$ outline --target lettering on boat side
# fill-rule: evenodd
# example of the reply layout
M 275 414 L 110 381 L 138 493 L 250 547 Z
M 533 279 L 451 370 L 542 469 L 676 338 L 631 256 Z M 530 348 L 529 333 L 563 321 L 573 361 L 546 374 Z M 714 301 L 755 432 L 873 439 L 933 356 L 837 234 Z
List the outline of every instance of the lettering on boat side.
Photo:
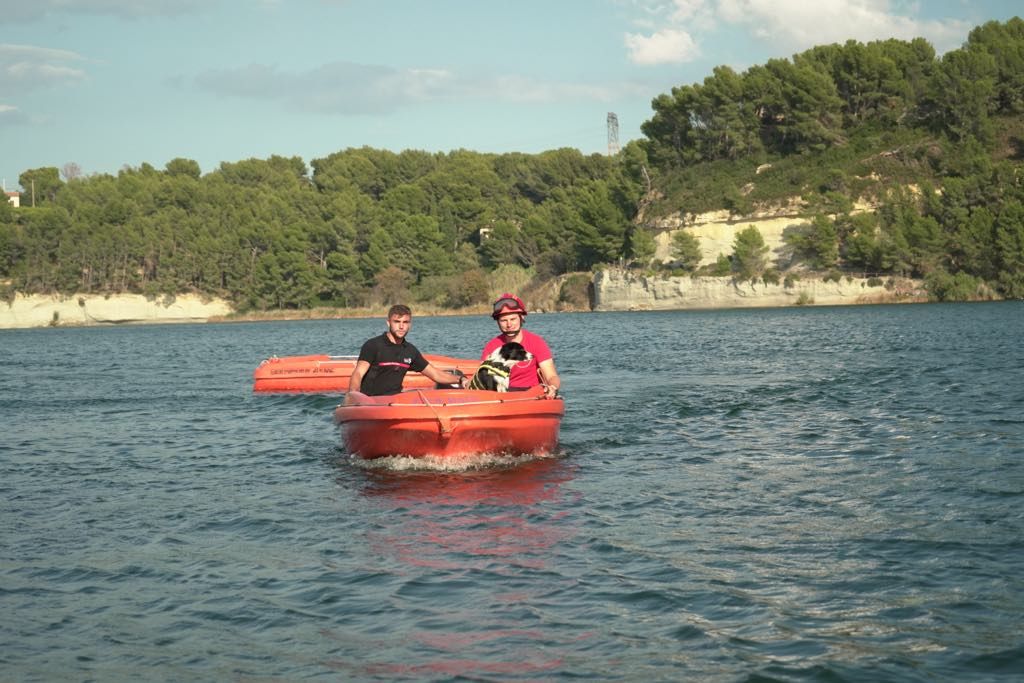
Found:
M 335 368 L 325 367 L 318 367 L 314 368 L 300 368 L 270 369 L 270 375 L 305 374 L 311 373 L 330 374 L 335 374 Z

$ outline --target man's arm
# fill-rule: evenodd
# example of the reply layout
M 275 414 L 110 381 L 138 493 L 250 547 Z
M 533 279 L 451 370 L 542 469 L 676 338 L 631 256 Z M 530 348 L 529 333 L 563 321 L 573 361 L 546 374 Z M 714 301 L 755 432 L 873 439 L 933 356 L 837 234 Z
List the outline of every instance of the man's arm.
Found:
M 464 389 L 469 380 L 468 378 L 444 371 L 438 369 L 429 364 L 419 372 L 439 384 L 457 384 Z
M 357 392 L 361 391 L 361 383 L 365 374 L 370 367 L 370 362 L 363 360 L 358 360 L 349 380 L 349 384 L 348 393 Z
M 561 383 L 555 367 L 554 360 L 550 358 L 539 363 L 538 368 L 542 382 L 545 386 L 545 394 L 547 398 L 552 398 L 556 395 Z

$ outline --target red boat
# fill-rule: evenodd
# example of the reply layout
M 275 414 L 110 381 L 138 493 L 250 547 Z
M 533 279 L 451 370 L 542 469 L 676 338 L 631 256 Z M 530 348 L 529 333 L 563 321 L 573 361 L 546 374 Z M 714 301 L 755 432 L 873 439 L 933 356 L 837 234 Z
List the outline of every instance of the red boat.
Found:
M 445 457 L 485 453 L 545 455 L 555 452 L 565 403 L 560 399 L 545 399 L 542 387 L 538 386 L 528 391 L 502 393 L 487 391 L 452 389 L 414 389 L 387 396 L 367 396 L 356 391 L 348 395 L 349 404 L 336 407 L 335 420 L 341 427 L 345 444 L 349 452 L 363 458 L 390 456 L 424 457 L 429 456 Z
M 263 393 L 318 393 L 347 392 L 349 385 L 349 380 L 357 360 L 356 356 L 304 355 L 305 356 L 273 357 L 263 360 L 254 372 L 253 391 Z M 439 355 L 423 354 L 427 361 L 434 367 L 447 371 L 459 370 L 467 375 L 475 374 L 480 361 Z M 434 388 L 435 383 L 424 375 L 410 371 L 405 376 L 403 388 Z

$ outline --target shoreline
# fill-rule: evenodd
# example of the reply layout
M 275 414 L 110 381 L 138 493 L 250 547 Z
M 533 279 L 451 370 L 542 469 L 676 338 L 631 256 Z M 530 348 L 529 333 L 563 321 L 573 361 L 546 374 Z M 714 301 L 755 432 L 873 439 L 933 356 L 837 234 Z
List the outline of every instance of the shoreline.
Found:
M 383 317 L 387 307 L 368 309 L 319 308 L 296 310 L 280 309 L 237 313 L 225 299 L 210 299 L 193 294 L 151 297 L 135 294 L 94 295 L 90 294 L 56 295 L 23 295 L 18 292 L 12 302 L 0 302 L 0 329 L 31 329 L 49 327 L 88 327 L 122 325 L 192 323 L 232 323 L 348 319 L 367 319 Z M 458 309 L 444 309 L 431 306 L 412 305 L 414 316 L 450 317 L 487 315 L 491 309 L 488 305 L 480 305 Z M 534 313 L 554 312 L 543 308 L 535 308 Z M 566 312 L 585 312 L 575 309 Z
M 311 309 L 293 310 L 278 309 L 258 312 L 232 313 L 212 317 L 205 322 L 216 323 L 262 322 L 283 321 L 383 318 L 388 307 L 384 306 L 379 309 L 348 309 L 319 307 Z M 481 306 L 463 309 L 441 309 L 411 305 L 414 317 L 450 317 L 483 315 L 487 313 L 489 307 Z
M 378 318 L 387 310 L 319 308 L 298 310 L 278 310 L 237 313 L 224 299 L 211 299 L 192 294 L 152 297 L 136 294 L 94 295 L 16 295 L 12 302 L 0 303 L 0 329 L 26 329 L 46 327 L 73 327 L 115 325 L 192 323 L 229 323 Z M 535 314 L 556 313 L 622 312 L 657 310 L 721 310 L 741 308 L 776 308 L 797 306 L 872 305 L 928 302 L 927 295 L 914 288 L 897 293 L 880 288 L 861 288 L 859 281 L 852 288 L 860 291 L 827 294 L 819 289 L 814 297 L 801 302 L 792 290 L 780 294 L 781 287 L 759 287 L 740 292 L 728 279 L 696 297 L 691 284 L 684 288 L 678 283 L 663 291 L 668 279 L 619 276 L 605 282 L 610 288 L 602 292 L 599 278 L 595 279 L 596 299 L 594 309 L 569 308 L 557 311 L 554 305 L 537 305 L 530 311 Z M 455 310 L 413 305 L 414 316 L 451 317 L 486 315 L 490 307 L 482 305 Z

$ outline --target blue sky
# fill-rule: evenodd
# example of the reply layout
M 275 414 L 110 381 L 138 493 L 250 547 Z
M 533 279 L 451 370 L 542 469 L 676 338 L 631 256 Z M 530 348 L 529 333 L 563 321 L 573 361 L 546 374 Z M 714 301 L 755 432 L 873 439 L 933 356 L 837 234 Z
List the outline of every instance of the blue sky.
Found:
M 716 65 L 727 64 L 739 70 L 822 43 L 924 36 L 940 53 L 961 46 L 972 26 L 1024 13 L 1017 2 L 998 0 L 902 1 L 892 0 L 239 0 L 0 0 L 0 175 L 9 190 L 17 189 L 19 173 L 32 168 L 77 164 L 84 174 L 110 173 L 146 162 L 160 169 L 175 156 L 195 159 L 206 174 L 224 161 L 298 155 L 308 162 L 349 147 L 531 153 L 572 146 L 588 154 L 607 151 L 607 112 L 618 114 L 620 144 L 641 136 L 640 124 L 651 117 L 650 100 L 676 86 L 702 81 Z

